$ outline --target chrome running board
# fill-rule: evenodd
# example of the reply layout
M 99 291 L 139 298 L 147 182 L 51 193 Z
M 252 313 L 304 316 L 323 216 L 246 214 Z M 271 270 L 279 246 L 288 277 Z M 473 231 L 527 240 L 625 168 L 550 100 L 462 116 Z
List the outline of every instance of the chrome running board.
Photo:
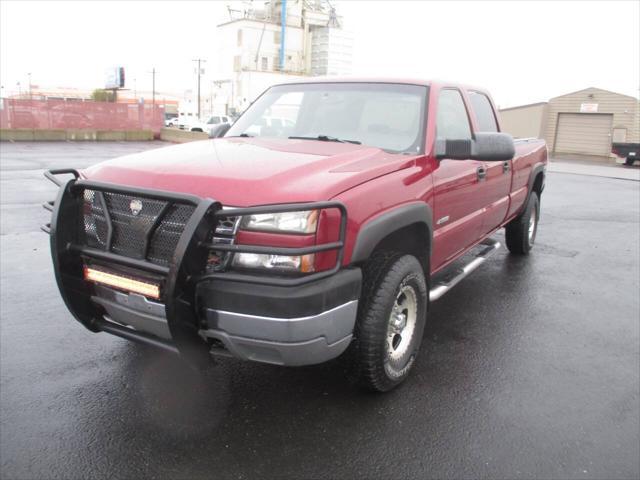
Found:
M 474 257 L 469 263 L 462 267 L 454 270 L 450 273 L 442 280 L 435 284 L 431 289 L 429 293 L 429 298 L 431 302 L 439 299 L 463 279 L 471 273 L 483 263 L 488 258 L 501 247 L 500 242 L 492 239 L 484 239 L 478 246 L 483 247 Z

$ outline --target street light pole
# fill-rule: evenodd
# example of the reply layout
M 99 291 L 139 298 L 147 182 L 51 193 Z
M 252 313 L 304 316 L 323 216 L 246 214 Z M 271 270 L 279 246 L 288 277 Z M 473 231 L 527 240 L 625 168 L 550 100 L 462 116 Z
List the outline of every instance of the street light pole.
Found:
M 150 73 L 152 74 L 152 123 L 155 122 L 155 113 L 156 109 L 155 102 L 155 83 L 156 71 L 155 66 Z
M 32 89 L 31 78 L 31 74 L 30 72 L 26 75 L 28 75 L 28 81 L 29 95 L 29 99 L 32 100 Z
M 197 62 L 197 73 L 198 77 L 197 84 L 197 117 L 200 121 L 201 109 L 201 87 L 200 89 L 201 81 L 201 74 L 202 72 L 201 67 L 201 63 L 206 63 L 206 60 L 198 58 L 193 60 L 193 62 Z

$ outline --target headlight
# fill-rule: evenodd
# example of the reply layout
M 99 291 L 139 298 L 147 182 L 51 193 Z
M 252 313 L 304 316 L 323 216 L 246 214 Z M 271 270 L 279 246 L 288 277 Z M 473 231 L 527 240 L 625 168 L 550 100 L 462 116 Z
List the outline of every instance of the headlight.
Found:
M 275 213 L 250 215 L 243 218 L 241 225 L 241 229 L 272 232 L 279 233 L 314 233 L 317 225 L 318 210 L 312 210 L 310 211 Z
M 238 253 L 234 255 L 233 266 L 237 267 L 253 269 L 265 269 L 289 271 L 308 272 L 312 272 L 314 268 L 314 255 L 291 256 L 264 254 L 242 253 Z

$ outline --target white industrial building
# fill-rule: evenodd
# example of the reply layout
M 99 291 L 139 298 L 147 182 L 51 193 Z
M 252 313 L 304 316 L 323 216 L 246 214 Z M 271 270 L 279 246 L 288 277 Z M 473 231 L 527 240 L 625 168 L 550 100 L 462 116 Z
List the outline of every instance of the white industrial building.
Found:
M 271 85 L 291 81 L 304 76 L 347 75 L 351 74 L 353 36 L 342 28 L 342 19 L 328 1 L 296 0 L 273 0 L 269 2 L 233 2 L 228 5 L 229 20 L 217 26 L 215 58 L 206 67 L 212 74 L 202 78 L 200 103 L 202 116 L 212 113 L 240 113 L 261 93 Z M 190 91 L 185 97 L 181 110 L 195 112 L 197 108 L 194 92 Z
M 611 153 L 612 143 L 638 143 L 640 139 L 640 104 L 637 98 L 598 88 L 592 87 L 555 97 L 546 102 L 507 108 L 500 111 L 502 129 L 516 137 L 539 137 L 545 139 L 550 153 L 554 158 L 569 158 L 584 160 L 615 160 L 615 155 Z

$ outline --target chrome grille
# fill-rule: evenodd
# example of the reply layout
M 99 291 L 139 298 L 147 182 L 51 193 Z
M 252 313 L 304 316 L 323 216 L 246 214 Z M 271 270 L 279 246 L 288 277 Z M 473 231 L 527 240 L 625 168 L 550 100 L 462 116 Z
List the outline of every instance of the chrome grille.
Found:
M 209 242 L 215 244 L 233 244 L 240 219 L 240 217 L 235 216 L 228 216 L 224 217 L 219 217 L 219 218 L 215 232 L 211 233 L 208 239 Z M 208 261 L 207 269 L 210 271 L 223 271 L 228 264 L 231 257 L 230 252 L 210 251 Z
M 220 217 L 216 229 L 216 234 L 228 235 L 232 235 L 234 234 L 238 217 L 230 216 L 226 217 Z

